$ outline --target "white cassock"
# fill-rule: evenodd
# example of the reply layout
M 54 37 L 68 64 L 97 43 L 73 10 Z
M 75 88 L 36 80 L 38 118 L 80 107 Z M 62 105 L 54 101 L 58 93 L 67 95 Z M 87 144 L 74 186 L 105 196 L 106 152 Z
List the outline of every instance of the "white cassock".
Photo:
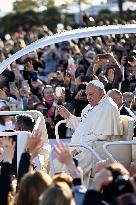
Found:
M 68 127 L 74 129 L 75 131 L 72 136 L 72 138 L 71 142 L 73 143 L 77 143 L 82 142 L 87 143 L 90 141 L 100 140 L 104 140 L 107 138 L 108 134 L 109 136 L 114 135 L 122 135 L 122 124 L 121 124 L 119 112 L 117 106 L 112 99 L 107 96 L 103 97 L 99 103 L 99 104 L 92 108 L 90 104 L 89 104 L 84 108 L 81 114 L 81 118 L 77 118 L 77 117 L 71 114 L 69 118 L 66 121 L 67 128 Z
M 66 126 L 75 130 L 75 131 L 72 136 L 71 143 L 86 143 L 91 146 L 95 142 L 99 140 L 103 141 L 108 140 L 108 136 L 113 137 L 111 136 L 115 136 L 113 140 L 118 140 L 118 136 L 121 136 L 123 133 L 122 122 L 121 124 L 119 112 L 116 104 L 115 104 L 113 100 L 106 95 L 100 101 L 97 106 L 92 107 L 89 103 L 83 110 L 81 116 L 81 118 L 77 118 L 77 117 L 71 114 L 69 118 L 66 121 Z M 79 165 L 83 168 L 85 175 L 87 174 L 87 176 L 85 176 L 85 184 L 87 184 L 89 179 L 90 173 L 90 171 L 92 167 L 92 157 L 88 151 L 82 151 L 81 153 L 77 155 L 78 161 L 79 161 Z M 97 150 L 101 157 L 102 153 L 102 147 L 100 152 L 100 146 Z

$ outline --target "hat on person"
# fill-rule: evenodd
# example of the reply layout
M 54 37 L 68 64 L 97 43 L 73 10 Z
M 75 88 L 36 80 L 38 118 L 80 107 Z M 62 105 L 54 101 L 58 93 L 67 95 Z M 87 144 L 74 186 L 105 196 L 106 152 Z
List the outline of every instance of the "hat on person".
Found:
M 103 90 L 104 90 L 104 84 L 98 80 L 93 80 L 88 83 L 91 84 L 92 84 L 98 87 Z

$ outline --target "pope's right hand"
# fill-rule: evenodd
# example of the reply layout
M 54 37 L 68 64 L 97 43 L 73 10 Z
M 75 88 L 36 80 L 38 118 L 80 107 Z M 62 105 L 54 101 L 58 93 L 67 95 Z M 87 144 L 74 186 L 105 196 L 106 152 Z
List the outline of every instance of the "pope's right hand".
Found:
M 58 114 L 59 114 L 65 119 L 69 118 L 70 114 L 71 114 L 64 106 L 60 105 L 59 107 L 58 105 Z

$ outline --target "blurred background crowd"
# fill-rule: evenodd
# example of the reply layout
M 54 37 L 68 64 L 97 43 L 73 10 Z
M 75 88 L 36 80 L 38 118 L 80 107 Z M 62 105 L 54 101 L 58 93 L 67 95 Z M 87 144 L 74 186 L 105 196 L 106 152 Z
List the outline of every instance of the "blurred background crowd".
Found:
M 73 114 L 78 117 L 81 115 L 81 111 L 88 105 L 86 94 L 86 86 L 89 81 L 93 79 L 98 79 L 104 84 L 106 92 L 112 89 L 116 89 L 117 94 L 123 98 L 123 105 L 133 114 L 135 120 L 136 112 L 136 34 L 123 34 L 121 35 L 108 35 L 96 37 L 90 37 L 63 42 L 35 50 L 15 61 L 4 70 L 0 76 L 0 111 L 18 110 L 22 111 L 35 110 L 41 111 L 45 119 L 46 126 L 49 139 L 55 139 L 55 127 L 56 123 L 63 119 L 57 112 L 58 105 L 63 105 Z M 67 173 L 57 173 L 51 178 L 45 171 L 34 171 L 33 159 L 38 156 L 44 144 L 41 133 L 38 131 L 27 140 L 24 151 L 22 154 L 17 175 L 15 168 L 16 142 L 7 137 L 0 138 L 0 157 L 4 157 L 0 160 L 0 205 L 75 205 L 107 205 L 111 204 L 118 205 L 136 205 L 136 176 L 135 178 L 136 169 L 135 162 L 131 164 L 129 171 L 120 164 L 109 164 L 108 160 L 104 160 L 95 165 L 95 175 L 91 187 L 87 190 L 83 185 L 83 170 L 78 166 L 77 162 L 73 157 L 68 146 L 64 144 L 56 144 L 55 149 L 56 155 L 59 161 L 65 165 L 67 169 Z M 69 21 L 66 22 L 61 14 L 61 25 L 56 19 L 56 8 L 46 4 L 47 10 L 39 14 L 28 10 L 28 2 L 32 3 L 29 8 L 33 6 L 37 7 L 36 1 L 22 1 L 15 1 L 14 8 L 16 13 L 8 15 L 0 19 L 0 63 L 4 60 L 21 49 L 41 38 L 65 30 L 71 30 L 75 28 L 102 25 L 136 23 L 135 18 L 135 12 L 127 11 L 123 13 L 122 6 L 123 0 L 118 2 L 120 6 L 120 16 L 113 14 L 109 11 L 103 11 L 98 16 L 93 18 L 86 12 L 80 15 L 81 22 Z M 0 116 L 0 131 L 11 130 L 28 131 L 32 132 L 35 122 L 31 116 L 27 115 L 20 115 L 15 118 L 10 116 Z M 59 129 L 59 134 L 60 138 L 71 138 L 73 130 L 66 128 L 63 123 Z M 47 26 L 44 25 L 47 20 Z M 18 3 L 23 2 L 26 4 Z M 51 22 L 50 17 L 53 19 Z M 79 7 L 81 2 L 79 1 Z
M 55 138 L 54 129 L 56 123 L 63 118 L 57 113 L 57 105 L 65 105 L 71 112 L 77 116 L 80 116 L 82 109 L 88 104 L 85 91 L 88 82 L 93 79 L 98 79 L 104 84 L 106 92 L 114 88 L 119 90 L 122 92 L 125 106 L 129 108 L 136 114 L 136 38 L 135 34 L 123 34 L 121 35 L 111 35 L 95 37 L 89 37 L 81 39 L 72 40 L 68 42 L 62 42 L 36 50 L 18 59 L 9 66 L 6 69 L 0 76 L 0 88 L 1 110 L 33 110 L 35 109 L 41 111 L 45 117 L 49 138 Z M 46 27 L 37 28 L 36 30 L 30 29 L 29 32 L 20 27 L 15 32 L 11 34 L 9 40 L 3 39 L 0 40 L 0 61 L 2 61 L 21 49 L 33 42 L 44 36 L 54 34 Z M 59 133 L 61 138 L 70 137 L 72 130 L 67 130 L 64 125 L 61 125 L 61 132 Z M 0 129 L 5 129 L 4 127 Z

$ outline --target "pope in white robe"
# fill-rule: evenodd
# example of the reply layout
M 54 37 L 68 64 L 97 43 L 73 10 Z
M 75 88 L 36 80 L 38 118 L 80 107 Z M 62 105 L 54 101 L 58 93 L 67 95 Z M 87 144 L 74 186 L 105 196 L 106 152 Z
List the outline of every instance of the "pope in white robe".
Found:
M 70 113 L 62 106 L 59 107 L 59 112 L 66 120 L 66 126 L 75 130 L 75 131 L 72 136 L 71 143 L 86 143 L 90 146 L 97 141 L 102 141 L 111 139 L 113 135 L 114 140 L 123 134 L 122 124 L 120 120 L 120 117 L 117 106 L 112 99 L 107 96 L 104 89 L 104 85 L 98 80 L 94 80 L 89 82 L 86 89 L 87 98 L 89 102 L 89 103 L 83 110 L 81 116 L 81 118 L 78 118 Z M 83 168 L 84 172 L 88 174 L 87 181 L 89 178 L 89 171 L 92 167 L 92 157 L 89 152 L 83 151 L 81 153 L 77 155 L 77 157 L 82 168 Z M 102 150 L 101 152 L 98 148 L 99 154 L 102 154 Z
M 67 117 L 66 123 L 67 127 L 74 129 L 75 131 L 73 134 L 71 142 L 74 143 L 84 142 L 87 143 L 91 141 L 102 140 L 106 140 L 108 135 L 110 136 L 113 135 L 121 135 L 122 131 L 120 119 L 116 104 L 114 103 L 112 99 L 107 96 L 106 96 L 102 98 L 97 106 L 93 107 L 89 104 L 83 109 L 81 116 L 81 118 L 77 118 L 77 117 L 71 114 L 70 115 L 68 119 Z

